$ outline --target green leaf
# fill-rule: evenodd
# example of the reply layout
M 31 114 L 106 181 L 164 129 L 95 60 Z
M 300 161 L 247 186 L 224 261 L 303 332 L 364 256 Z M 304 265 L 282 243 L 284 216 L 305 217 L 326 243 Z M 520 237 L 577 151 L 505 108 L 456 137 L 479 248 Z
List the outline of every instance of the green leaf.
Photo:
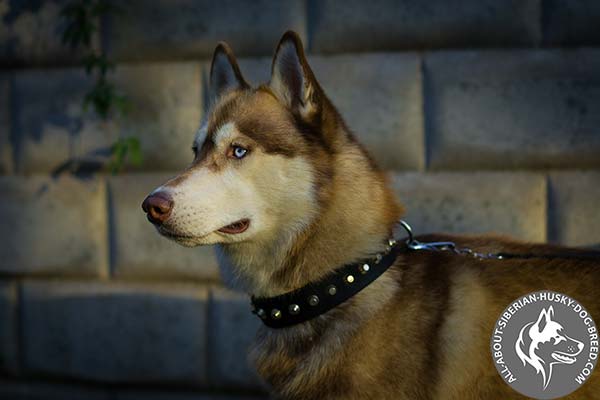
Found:
M 143 159 L 142 156 L 140 143 L 138 138 L 132 136 L 132 137 L 121 138 L 114 143 L 111 148 L 111 159 L 107 166 L 112 174 L 116 174 L 122 170 L 126 164 L 126 160 L 133 166 L 137 166 L 141 165 Z
M 108 165 L 109 168 L 112 174 L 116 174 L 121 170 L 124 163 L 124 160 L 127 153 L 127 144 L 124 139 L 120 139 L 112 145 L 112 155 L 111 160 Z
M 126 96 L 119 93 L 113 84 L 108 81 L 107 74 L 116 67 L 104 54 L 92 48 L 92 40 L 98 29 L 98 23 L 101 18 L 109 13 L 122 13 L 123 8 L 110 0 L 72 0 L 67 2 L 61 10 L 60 14 L 63 20 L 64 28 L 62 39 L 63 43 L 73 48 L 82 47 L 86 53 L 81 62 L 87 74 L 96 78 L 94 84 L 84 97 L 82 106 L 85 113 L 91 108 L 99 117 L 106 119 L 114 112 L 124 115 L 130 108 L 130 102 Z M 111 154 L 110 159 L 106 166 L 114 175 L 122 170 L 127 162 L 136 166 L 142 163 L 143 158 L 139 139 L 135 137 L 127 137 L 117 140 L 111 147 Z
M 97 31 L 96 18 L 91 15 L 89 11 L 89 1 L 83 0 L 74 0 L 64 6 L 61 10 L 60 14 L 65 23 L 65 29 L 62 36 L 62 42 L 75 49 L 80 46 L 90 47 L 93 33 Z
M 132 165 L 137 166 L 141 165 L 143 161 L 143 157 L 142 155 L 140 142 L 137 137 L 129 137 L 129 159 Z
M 131 108 L 131 104 L 129 100 L 126 96 L 122 95 L 115 95 L 113 99 L 113 103 L 114 109 L 118 111 L 122 116 L 127 114 L 130 110 Z
M 119 96 L 116 92 L 116 90 L 112 84 L 107 81 L 103 76 L 100 76 L 93 87 L 86 95 L 84 99 L 84 106 L 91 104 L 94 108 L 94 110 L 101 118 L 106 119 L 109 115 L 115 105 L 115 100 L 118 102 L 123 100 L 118 100 Z

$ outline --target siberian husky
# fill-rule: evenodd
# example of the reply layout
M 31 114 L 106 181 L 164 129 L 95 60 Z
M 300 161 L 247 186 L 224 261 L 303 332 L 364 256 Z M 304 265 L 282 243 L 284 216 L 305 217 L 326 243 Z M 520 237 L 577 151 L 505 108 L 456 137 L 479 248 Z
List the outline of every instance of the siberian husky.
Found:
M 404 211 L 376 162 L 357 141 L 318 82 L 306 58 L 301 41 L 294 32 L 286 32 L 279 43 L 273 59 L 270 82 L 252 88 L 244 78 L 231 49 L 223 42 L 216 47 L 211 64 L 209 108 L 193 141 L 193 160 L 186 170 L 149 194 L 142 206 L 160 234 L 185 246 L 215 244 L 224 276 L 233 276 L 237 285 L 254 296 L 267 297 L 283 294 L 320 280 L 341 266 L 386 250 L 386 241 Z M 598 263 L 565 259 L 484 261 L 444 252 L 413 252 L 400 254 L 391 268 L 359 293 L 321 316 L 280 330 L 262 326 L 251 354 L 256 366 L 277 397 L 288 399 L 391 399 L 501 399 L 524 398 L 509 387 L 496 372 L 488 346 L 496 318 L 513 299 L 528 292 L 546 289 L 559 291 L 578 299 L 598 320 L 600 316 L 600 269 Z M 429 235 L 421 240 L 447 240 L 483 252 L 548 253 L 565 250 L 556 246 L 526 244 L 499 237 Z M 571 398 L 600 399 L 600 374 L 596 373 Z
M 552 306 L 547 309 L 542 309 L 536 321 L 533 321 L 525 325 L 520 331 L 518 340 L 515 346 L 516 353 L 523 363 L 523 365 L 529 365 L 535 369 L 537 373 L 541 374 L 543 383 L 543 388 L 546 389 L 552 377 L 552 372 L 555 365 L 565 364 L 568 365 L 575 363 L 584 346 L 583 342 L 569 336 L 565 333 L 566 329 L 559 322 L 554 320 L 554 310 Z

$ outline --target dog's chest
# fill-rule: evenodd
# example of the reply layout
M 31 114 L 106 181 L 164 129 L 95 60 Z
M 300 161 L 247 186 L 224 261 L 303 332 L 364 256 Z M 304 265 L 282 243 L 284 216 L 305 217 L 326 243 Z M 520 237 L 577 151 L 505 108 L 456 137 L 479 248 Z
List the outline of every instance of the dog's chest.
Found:
M 324 399 L 323 394 L 328 393 L 332 395 L 343 390 L 342 383 L 345 372 L 342 361 L 345 353 L 341 340 L 333 338 L 329 333 L 321 338 L 308 336 L 295 337 L 291 336 L 270 335 L 260 340 L 251 355 L 259 373 L 275 390 L 287 399 Z

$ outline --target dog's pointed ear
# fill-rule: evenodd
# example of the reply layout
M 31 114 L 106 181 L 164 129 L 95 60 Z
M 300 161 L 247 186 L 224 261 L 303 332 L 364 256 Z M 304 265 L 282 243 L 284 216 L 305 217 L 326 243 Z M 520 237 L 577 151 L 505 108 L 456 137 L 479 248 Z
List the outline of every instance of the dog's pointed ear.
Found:
M 546 326 L 547 323 L 549 322 L 550 318 L 549 314 L 551 310 L 553 314 L 553 310 L 551 306 L 548 310 L 544 309 L 540 312 L 538 319 L 535 324 L 536 327 L 537 325 L 538 332 L 542 332 Z
M 307 61 L 305 55 L 301 40 L 297 34 L 292 31 L 288 31 L 282 37 L 278 45 L 273 59 L 270 85 L 271 89 L 283 104 L 289 108 L 293 113 L 306 120 L 308 120 L 319 111 L 321 99 L 321 90 Z
M 238 89 L 244 89 L 249 87 L 242 74 L 233 52 L 226 42 L 220 42 L 215 49 L 212 60 L 210 74 L 209 90 L 210 102 L 212 103 L 227 91 Z

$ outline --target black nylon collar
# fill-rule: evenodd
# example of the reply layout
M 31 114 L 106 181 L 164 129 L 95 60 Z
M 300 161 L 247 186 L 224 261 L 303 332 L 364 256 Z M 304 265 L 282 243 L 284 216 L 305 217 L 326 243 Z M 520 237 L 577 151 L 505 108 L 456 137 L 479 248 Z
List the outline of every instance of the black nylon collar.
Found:
M 310 283 L 298 289 L 278 296 L 265 298 L 257 298 L 253 296 L 251 301 L 253 308 L 252 312 L 258 316 L 266 326 L 273 328 L 283 328 L 302 323 L 323 314 L 344 302 L 362 290 L 386 271 L 395 261 L 399 252 L 399 247 L 395 240 L 389 239 L 386 251 L 370 259 L 366 259 L 356 263 L 346 265 L 337 269 L 320 281 Z

